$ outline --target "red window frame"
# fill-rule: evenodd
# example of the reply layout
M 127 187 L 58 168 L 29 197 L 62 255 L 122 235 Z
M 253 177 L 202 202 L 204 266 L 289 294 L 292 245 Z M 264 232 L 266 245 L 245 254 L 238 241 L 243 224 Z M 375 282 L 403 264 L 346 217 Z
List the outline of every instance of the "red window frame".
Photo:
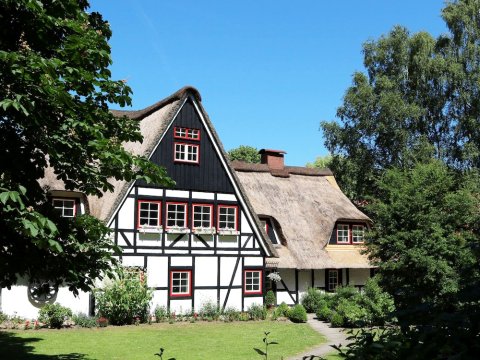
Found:
M 201 136 L 201 132 L 200 129 L 189 128 L 185 127 L 174 127 L 174 138 L 183 139 L 193 140 L 196 141 L 200 141 Z M 178 130 L 182 129 L 185 130 L 185 136 L 177 135 L 177 128 Z M 196 138 L 193 137 L 188 135 L 189 131 L 191 131 L 193 135 L 193 131 L 195 131 L 198 133 L 198 137 Z
M 141 203 L 151 203 L 158 204 L 158 225 L 156 226 L 161 226 L 161 207 L 162 203 L 161 201 L 145 200 L 138 200 L 137 205 L 137 228 L 142 228 L 142 226 L 140 223 L 140 219 Z M 146 225 L 149 226 L 154 226 L 152 225 Z
M 255 269 L 245 269 L 244 272 L 244 294 L 247 295 L 262 295 L 263 293 L 263 270 Z M 247 273 L 258 273 L 259 275 L 259 290 L 247 290 Z
M 170 272 L 170 287 L 169 294 L 170 292 L 170 297 L 191 297 L 192 295 L 192 270 L 179 270 L 171 269 Z M 173 293 L 173 274 L 176 273 L 187 273 L 188 275 L 188 292 L 186 293 Z
M 327 282 L 326 287 L 327 291 L 331 292 L 336 290 L 336 289 L 340 284 L 340 278 L 339 269 L 328 269 L 327 272 Z M 336 284 L 333 289 L 330 286 L 330 273 L 336 273 Z
M 200 145 L 198 144 L 193 144 L 181 142 L 174 142 L 173 146 L 174 162 L 181 163 L 199 164 L 200 158 L 200 148 L 199 150 Z M 181 159 L 177 159 L 176 145 L 183 145 L 187 147 L 197 148 L 196 155 L 196 160 Z M 186 147 L 184 153 L 187 154 L 187 149 Z
M 220 209 L 223 208 L 234 208 L 235 210 L 235 226 L 234 230 L 237 231 L 238 229 L 239 216 L 238 207 L 237 205 L 218 205 L 217 218 L 217 230 L 224 230 L 227 228 L 220 228 Z
M 192 222 L 191 227 L 192 229 L 199 228 L 194 226 L 195 218 L 194 220 L 195 214 L 195 207 L 201 207 L 199 206 L 205 207 L 209 207 L 210 209 L 210 223 L 209 227 L 213 227 L 213 222 L 214 218 L 213 209 L 214 206 L 212 204 L 194 203 L 196 204 L 192 204 Z
M 350 224 L 340 223 L 336 225 L 336 239 L 337 244 L 351 244 L 351 237 Z M 339 241 L 339 227 L 341 226 L 346 226 L 347 228 L 348 233 L 347 234 L 347 241 Z M 340 230 L 343 231 L 345 231 L 345 229 Z
M 362 244 L 364 243 L 365 227 L 363 224 L 352 224 L 351 229 L 351 238 L 352 244 Z M 354 227 L 356 227 L 357 226 L 362 228 L 362 241 L 354 241 Z
M 166 202 L 165 219 L 165 224 L 167 229 L 172 227 L 168 225 L 168 209 L 169 205 L 183 205 L 185 210 L 184 221 L 184 227 L 187 228 L 188 228 L 188 222 L 187 224 L 188 216 L 188 204 L 183 202 Z
M 52 198 L 52 204 L 55 210 L 61 210 L 61 217 L 68 218 L 74 218 L 77 214 L 77 202 L 75 198 L 68 198 L 54 197 L 56 198 Z M 61 208 L 56 208 L 55 205 L 55 201 L 69 202 L 73 202 L 73 215 L 71 216 L 64 216 L 64 212 L 65 206 L 64 208 L 63 204 Z
M 336 226 L 336 243 L 340 245 L 350 245 L 363 244 L 364 240 L 360 242 L 361 241 L 353 241 L 353 227 L 356 226 L 362 226 L 364 232 L 366 227 L 364 224 L 360 223 L 337 223 Z M 338 228 L 341 226 L 345 226 L 348 227 L 348 241 L 344 242 L 346 241 L 339 242 L 339 231 L 342 231 Z

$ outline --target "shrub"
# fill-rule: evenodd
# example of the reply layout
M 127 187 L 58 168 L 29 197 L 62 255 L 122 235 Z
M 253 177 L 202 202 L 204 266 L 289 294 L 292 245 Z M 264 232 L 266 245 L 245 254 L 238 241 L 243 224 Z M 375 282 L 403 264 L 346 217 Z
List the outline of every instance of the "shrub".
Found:
M 331 314 L 330 319 L 331 325 L 334 327 L 342 327 L 344 324 L 344 318 L 340 314 L 335 311 L 334 310 Z
M 319 306 L 319 302 L 322 298 L 322 294 L 318 289 L 314 288 L 308 288 L 307 293 L 304 294 L 301 299 L 301 303 L 304 307 L 307 312 L 310 313 L 314 313 Z
M 275 315 L 277 318 L 280 317 L 288 317 L 288 313 L 290 309 L 290 307 L 284 302 L 282 302 L 275 310 Z
M 248 310 L 249 318 L 252 320 L 265 320 L 267 316 L 267 311 L 265 307 L 261 305 L 256 304 L 252 304 Z
M 164 306 L 159 306 L 157 305 L 154 310 L 155 320 L 157 323 L 166 321 L 169 317 L 169 313 L 166 307 Z
M 0 324 L 8 320 L 8 315 L 7 315 L 0 311 Z
M 337 307 L 336 308 L 336 312 L 341 315 L 344 321 L 342 326 L 347 327 L 360 327 L 365 326 L 365 324 L 369 323 L 370 318 L 368 310 L 362 306 L 361 301 L 352 301 L 348 299 L 341 299 Z
M 39 314 L 39 321 L 43 323 L 52 328 L 61 328 L 65 320 L 72 316 L 72 311 L 68 308 L 64 307 L 57 303 L 53 304 L 46 304 L 40 309 Z
M 118 279 L 113 280 L 110 284 L 106 284 L 104 288 L 95 290 L 95 295 L 97 302 L 99 315 L 107 318 L 112 325 L 119 325 L 132 324 L 137 317 L 140 322 L 146 322 L 149 314 L 149 304 L 152 298 L 152 290 L 148 288 L 145 276 L 139 276 L 138 272 L 134 272 L 125 270 L 121 270 Z
M 275 305 L 276 301 L 276 299 L 273 291 L 272 290 L 268 290 L 265 297 L 265 304 L 267 307 L 271 307 Z
M 236 321 L 240 320 L 240 312 L 238 312 L 235 308 L 231 307 L 226 307 L 223 312 L 224 320 L 229 322 Z
M 305 307 L 300 304 L 298 304 L 289 310 L 288 315 L 289 319 L 293 322 L 297 323 L 306 322 L 307 320 L 307 313 Z
M 218 304 L 210 300 L 204 303 L 203 303 L 199 311 L 199 313 L 200 317 L 204 320 L 216 320 L 219 318 L 220 314 L 220 310 Z
M 96 320 L 94 317 L 90 317 L 85 314 L 81 313 L 75 315 L 74 314 L 72 319 L 77 326 L 85 328 L 91 328 L 96 326 L 97 325 Z
M 331 310 L 325 305 L 323 305 L 318 308 L 316 312 L 316 315 L 319 320 L 328 321 L 329 321 L 332 314 L 332 310 Z
M 377 278 L 375 277 L 367 280 L 364 288 L 363 299 L 363 306 L 368 310 L 370 317 L 370 321 L 371 325 L 381 326 L 385 324 L 391 317 L 391 315 L 395 309 L 394 302 L 391 296 L 387 293 L 383 291 L 378 284 Z

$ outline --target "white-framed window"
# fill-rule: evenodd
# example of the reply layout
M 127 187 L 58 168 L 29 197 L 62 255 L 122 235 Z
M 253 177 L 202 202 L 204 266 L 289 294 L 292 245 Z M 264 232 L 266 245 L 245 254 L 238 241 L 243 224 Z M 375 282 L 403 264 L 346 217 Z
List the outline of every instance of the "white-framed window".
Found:
M 191 296 L 191 280 L 192 270 L 172 270 L 170 273 L 170 297 L 187 296 Z
M 174 160 L 180 162 L 195 163 L 199 163 L 199 145 L 182 143 L 174 142 Z
M 213 205 L 205 204 L 192 204 L 193 212 L 193 228 L 211 228 L 213 225 Z
M 58 211 L 61 217 L 73 218 L 76 214 L 76 204 L 75 199 L 68 199 L 54 198 L 53 201 L 53 207 L 54 207 L 56 211 Z
M 244 273 L 244 293 L 247 294 L 262 294 L 262 270 L 245 270 Z
M 341 243 L 339 244 L 346 243 L 346 244 L 350 243 L 349 230 L 349 225 L 347 224 L 337 224 L 337 243 Z
M 326 270 L 328 271 L 327 278 L 327 291 L 335 291 L 339 284 L 339 274 L 337 269 L 329 269 L 331 270 Z
M 194 140 L 200 140 L 200 130 L 198 129 L 194 129 L 182 127 L 175 127 L 174 130 L 174 137 L 176 138 Z
M 238 208 L 237 206 L 219 205 L 218 208 L 218 229 L 226 229 L 237 230 L 238 221 L 237 220 L 237 214 Z
M 156 201 L 138 200 L 138 218 L 137 227 L 147 226 L 152 227 L 156 227 L 160 226 L 161 222 L 160 220 L 161 216 L 161 201 Z
M 364 241 L 364 225 L 352 225 L 352 243 L 363 243 Z
M 167 202 L 166 207 L 167 205 L 167 228 L 176 227 L 184 228 L 187 227 L 187 203 L 179 203 Z

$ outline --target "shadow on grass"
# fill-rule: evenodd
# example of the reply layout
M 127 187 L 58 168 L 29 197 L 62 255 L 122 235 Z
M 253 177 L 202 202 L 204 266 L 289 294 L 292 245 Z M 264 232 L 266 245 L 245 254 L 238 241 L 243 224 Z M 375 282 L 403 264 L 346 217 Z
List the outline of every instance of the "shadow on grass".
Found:
M 34 348 L 31 344 L 41 341 L 44 339 L 34 337 L 26 338 L 17 337 L 14 333 L 0 331 L 0 359 L 31 360 L 94 360 L 88 357 L 84 354 L 76 353 L 53 355 L 33 354 Z

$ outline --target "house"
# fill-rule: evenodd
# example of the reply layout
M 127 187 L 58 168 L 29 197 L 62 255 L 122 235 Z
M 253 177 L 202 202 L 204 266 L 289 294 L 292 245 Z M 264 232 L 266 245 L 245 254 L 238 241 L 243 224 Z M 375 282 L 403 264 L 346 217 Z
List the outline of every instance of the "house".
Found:
M 329 171 L 284 166 L 284 152 L 272 150 L 262 150 L 262 164 L 229 163 L 219 138 L 202 105 L 200 95 L 196 89 L 187 87 L 145 109 L 138 111 L 113 111 L 116 116 L 126 115 L 139 121 L 144 141 L 140 143 L 127 143 L 124 147 L 136 154 L 146 155 L 151 161 L 166 168 L 169 176 L 176 181 L 176 187 L 169 189 L 139 181 L 113 181 L 114 191 L 99 198 L 65 190 L 50 168 L 41 183 L 49 189 L 53 204 L 64 216 L 71 217 L 81 213 L 88 213 L 106 222 L 112 230 L 112 240 L 124 249 L 120 259 L 123 265 L 146 271 L 148 284 L 154 289 L 153 306 L 162 305 L 178 313 L 198 308 L 207 301 L 213 301 L 223 308 L 232 307 L 243 310 L 256 303 L 261 305 L 267 288 L 277 292 L 279 302 L 296 303 L 310 285 L 330 291 L 342 283 L 362 286 L 369 275 L 370 264 L 359 251 L 363 239 L 363 231 L 369 220 L 343 195 Z M 76 299 L 64 288 L 54 289 L 40 297 L 32 290 L 39 284 L 31 284 L 25 279 L 10 290 L 2 289 L 0 301 L 2 311 L 35 318 L 39 307 L 46 301 L 57 301 L 77 312 L 92 313 L 95 301 L 90 294 L 82 293 Z M 280 283 L 272 283 L 266 274 L 278 271 L 282 279 Z

